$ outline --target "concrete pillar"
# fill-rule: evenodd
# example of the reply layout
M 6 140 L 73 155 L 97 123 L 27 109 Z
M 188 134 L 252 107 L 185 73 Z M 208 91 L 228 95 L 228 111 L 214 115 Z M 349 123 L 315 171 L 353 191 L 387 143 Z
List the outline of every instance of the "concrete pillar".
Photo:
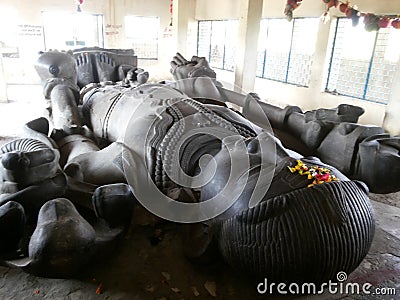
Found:
M 254 87 L 257 62 L 257 47 L 260 28 L 260 23 L 263 7 L 263 0 L 240 0 L 240 12 L 238 32 L 238 45 L 236 50 L 235 83 L 235 88 L 238 92 L 242 91 L 247 92 L 253 91 Z
M 175 42 L 176 48 L 175 52 L 179 52 L 189 60 L 195 53 L 196 49 L 194 46 L 196 44 L 197 36 L 197 28 L 195 25 L 195 14 L 196 0 L 173 0 L 173 37 Z
M 105 29 L 105 33 L 104 40 L 105 48 L 121 48 L 121 47 L 118 43 L 118 38 L 121 36 L 118 34 L 114 34 L 114 28 L 117 24 L 118 20 L 122 20 L 120 21 L 123 22 L 123 17 L 119 19 L 118 12 L 119 5 L 118 7 L 115 2 L 117 1 L 113 0 L 109 0 L 107 3 L 108 5 L 107 9 L 108 13 L 104 15 Z
M 0 102 L 6 102 L 8 101 L 7 92 L 7 87 L 6 80 L 4 72 L 3 62 L 2 51 L 2 46 L 0 41 Z
M 319 26 L 315 48 L 315 52 L 313 58 L 313 62 L 311 72 L 310 82 L 309 89 L 309 96 L 304 108 L 306 110 L 316 109 L 321 107 L 321 102 L 322 94 L 324 91 L 327 78 L 326 70 L 329 63 L 328 53 L 330 49 L 328 49 L 329 42 L 332 23 L 329 21 L 328 23 L 324 24 L 321 22 Z
M 392 82 L 391 95 L 387 106 L 383 123 L 383 128 L 391 134 L 394 135 L 400 135 L 400 124 L 399 120 L 400 112 L 400 83 L 399 85 L 400 79 L 400 55 L 396 67 L 396 72 Z

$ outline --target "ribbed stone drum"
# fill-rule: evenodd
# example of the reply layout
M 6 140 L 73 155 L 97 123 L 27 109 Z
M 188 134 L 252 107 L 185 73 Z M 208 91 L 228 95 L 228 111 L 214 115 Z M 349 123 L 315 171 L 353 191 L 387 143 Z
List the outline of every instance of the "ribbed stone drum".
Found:
M 230 219 L 223 221 L 219 235 L 219 248 L 225 260 L 235 268 L 264 277 L 273 282 L 325 282 L 331 279 L 335 279 L 338 272 L 343 271 L 349 274 L 358 266 L 369 250 L 373 238 L 375 225 L 372 208 L 366 193 L 361 183 L 353 181 L 341 181 L 322 184 L 297 190 L 266 200 Z

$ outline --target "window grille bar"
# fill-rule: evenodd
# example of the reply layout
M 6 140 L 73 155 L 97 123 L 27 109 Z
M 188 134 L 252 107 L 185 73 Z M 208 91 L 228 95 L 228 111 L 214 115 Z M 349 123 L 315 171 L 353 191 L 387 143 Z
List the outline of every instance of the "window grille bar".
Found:
M 334 53 L 337 39 L 339 25 L 339 21 L 337 19 L 336 21 L 335 30 L 333 39 L 332 48 L 331 52 L 329 65 L 328 70 L 328 77 L 326 82 L 325 91 L 328 91 L 328 87 L 331 75 L 332 68 L 333 62 Z
M 263 65 L 262 72 L 262 76 L 260 77 L 265 78 L 265 73 L 266 57 L 266 49 L 264 49 Z
M 338 18 L 336 25 L 332 27 L 332 37 L 329 58 L 329 63 L 326 68 L 327 72 L 325 90 L 336 94 L 368 101 L 385 104 L 389 101 L 391 94 L 391 89 L 393 82 L 393 76 L 396 71 L 396 64 L 398 61 L 398 52 L 397 48 L 400 41 L 400 35 L 396 35 L 392 28 L 381 28 L 378 32 L 365 33 L 361 23 L 358 29 L 352 31 L 350 21 L 345 18 Z M 368 39 L 365 44 L 359 45 L 353 41 L 361 38 L 357 34 L 362 34 Z M 355 48 L 349 48 L 349 41 L 353 42 Z
M 375 52 L 377 44 L 378 36 L 378 31 L 375 36 L 375 39 L 373 48 L 369 64 L 367 74 L 364 90 L 363 96 L 362 99 L 365 100 L 366 100 L 367 92 L 370 79 L 371 75 L 372 67 L 373 65 Z
M 210 32 L 209 47 L 209 53 L 208 62 L 211 63 L 212 46 L 213 25 L 213 21 L 209 21 L 211 22 L 210 27 Z
M 294 18 L 293 20 L 292 31 L 291 35 L 290 46 L 288 55 L 288 59 L 287 63 L 286 70 L 285 82 L 288 83 L 289 72 L 290 66 L 291 57 L 292 53 L 293 41 L 294 32 L 295 24 L 296 20 Z
M 231 39 L 235 37 L 236 27 L 235 20 L 211 20 L 209 21 L 199 21 L 197 39 L 198 37 L 197 50 L 197 54 L 206 57 L 212 67 L 215 68 L 230 71 L 234 71 L 235 57 L 235 42 Z M 217 53 L 213 52 L 218 49 Z
M 223 49 L 222 64 L 222 69 L 226 70 L 224 69 L 226 69 L 225 66 L 226 61 L 225 63 L 226 48 L 227 32 L 227 27 L 225 23 L 225 30 L 224 34 L 225 32 L 224 37 L 225 41 Z
M 198 25 L 197 28 L 197 45 L 196 49 L 198 55 L 199 54 L 200 42 L 199 44 L 200 38 L 200 31 L 201 23 L 200 21 L 196 24 Z

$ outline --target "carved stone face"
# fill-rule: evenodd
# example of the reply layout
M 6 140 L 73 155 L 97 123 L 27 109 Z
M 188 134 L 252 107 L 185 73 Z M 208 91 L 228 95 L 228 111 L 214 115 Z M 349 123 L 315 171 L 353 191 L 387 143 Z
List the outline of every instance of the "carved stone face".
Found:
M 35 68 L 39 75 L 43 83 L 48 79 L 53 78 L 62 78 L 70 81 L 76 85 L 77 80 L 77 76 L 76 63 L 72 55 L 66 52 L 50 51 L 51 52 L 46 52 L 40 55 L 35 65 Z

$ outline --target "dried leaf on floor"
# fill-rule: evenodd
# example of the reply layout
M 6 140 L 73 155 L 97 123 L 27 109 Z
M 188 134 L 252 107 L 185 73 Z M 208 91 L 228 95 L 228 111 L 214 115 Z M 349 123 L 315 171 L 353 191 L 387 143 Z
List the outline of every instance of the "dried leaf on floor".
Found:
M 235 290 L 234 287 L 230 286 L 228 288 L 228 294 L 229 296 L 233 296 L 235 294 Z
M 97 288 L 96 290 L 96 294 L 98 295 L 102 293 L 103 291 L 103 287 L 102 283 L 100 283 Z
M 154 286 L 146 286 L 145 290 L 149 292 L 154 292 L 155 289 Z
M 204 285 L 205 288 L 211 296 L 215 297 L 217 296 L 216 292 L 217 286 L 216 288 L 216 283 L 213 281 L 206 281 L 206 283 Z
M 161 229 L 155 229 L 154 232 L 153 236 L 154 235 L 156 237 L 160 237 L 162 234 L 163 233 Z
M 199 292 L 197 288 L 198 287 L 193 286 L 191 288 L 192 291 L 194 296 L 197 297 L 201 294 Z
M 180 293 L 181 292 L 180 289 L 176 288 L 171 288 L 172 291 L 176 293 Z
M 161 273 L 166 280 L 169 281 L 171 279 L 171 275 L 169 273 L 165 272 L 161 272 Z

